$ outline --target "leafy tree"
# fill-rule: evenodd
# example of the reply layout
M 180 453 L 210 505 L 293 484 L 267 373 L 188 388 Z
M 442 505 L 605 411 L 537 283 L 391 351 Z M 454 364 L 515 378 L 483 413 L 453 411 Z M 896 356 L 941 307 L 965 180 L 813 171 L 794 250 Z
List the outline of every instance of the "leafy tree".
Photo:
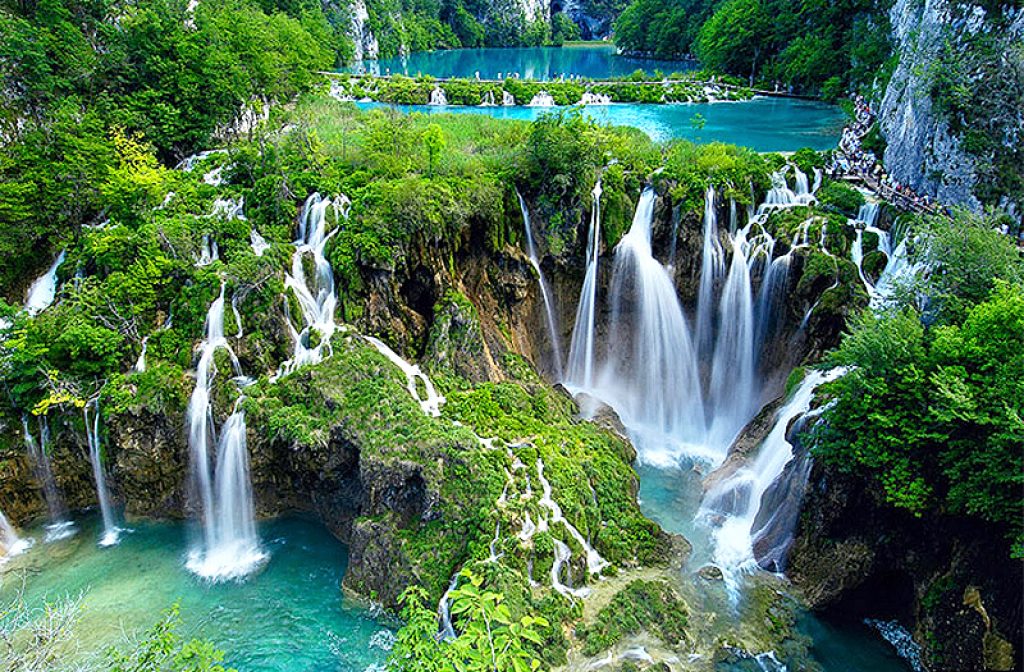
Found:
M 1003 529 L 1015 542 L 1014 555 L 1024 556 L 1024 330 L 1024 286 L 1020 282 L 1021 263 L 1011 242 L 979 225 L 976 217 L 961 212 L 953 223 L 944 222 L 942 230 L 924 229 L 918 240 L 931 271 L 914 288 L 931 299 L 933 308 L 924 316 L 910 305 L 878 314 L 869 311 L 854 324 L 831 360 L 850 369 L 824 389 L 832 399 L 815 430 L 815 452 L 820 458 L 845 471 L 862 475 L 878 487 L 881 499 L 918 516 L 940 514 L 968 516 Z
M 439 157 L 444 150 L 446 145 L 443 132 L 440 126 L 436 124 L 429 124 L 423 134 L 423 141 L 428 157 L 428 174 L 432 177 L 434 173 L 434 168 Z
M 535 628 L 549 626 L 545 618 L 533 616 L 514 618 L 502 595 L 486 589 L 483 578 L 466 569 L 461 572 L 462 585 L 451 592 L 451 613 L 458 636 L 452 641 L 443 641 L 438 638 L 436 613 L 427 605 L 427 594 L 423 588 L 415 586 L 408 588 L 401 597 L 405 626 L 401 629 L 388 661 L 389 669 L 404 672 L 493 672 L 497 670 L 528 672 L 540 669 L 541 663 L 529 649 L 543 645 L 543 640 Z
M 764 36 L 770 34 L 773 28 L 772 19 L 767 12 L 762 0 L 727 0 L 716 11 L 709 21 L 704 24 L 700 31 L 695 50 L 704 65 L 731 72 L 747 73 L 752 85 L 765 56 Z

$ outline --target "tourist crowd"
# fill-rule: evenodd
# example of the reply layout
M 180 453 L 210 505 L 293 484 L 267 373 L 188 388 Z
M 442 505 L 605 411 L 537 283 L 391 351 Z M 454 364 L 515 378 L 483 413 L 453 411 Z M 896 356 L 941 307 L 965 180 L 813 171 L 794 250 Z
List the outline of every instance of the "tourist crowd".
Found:
M 829 170 L 833 177 L 845 175 L 858 177 L 881 197 L 907 209 L 918 211 L 935 211 L 935 203 L 926 195 L 919 195 L 908 186 L 892 178 L 884 169 L 883 165 L 874 152 L 863 147 L 863 141 L 874 122 L 875 116 L 868 101 L 861 94 L 854 97 L 854 121 L 843 129 L 837 151 Z

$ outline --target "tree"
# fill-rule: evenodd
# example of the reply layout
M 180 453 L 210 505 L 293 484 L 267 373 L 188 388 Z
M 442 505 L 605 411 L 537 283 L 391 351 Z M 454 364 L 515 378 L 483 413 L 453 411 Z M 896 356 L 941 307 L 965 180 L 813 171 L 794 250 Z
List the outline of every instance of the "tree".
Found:
M 531 646 L 541 646 L 544 642 L 535 628 L 549 626 L 545 618 L 526 615 L 515 619 L 501 594 L 485 589 L 483 578 L 465 568 L 461 573 L 462 584 L 450 593 L 451 605 L 450 610 L 458 636 L 452 641 L 439 640 L 436 614 L 427 604 L 426 590 L 416 586 L 408 588 L 400 599 L 406 624 L 400 631 L 388 661 L 389 669 L 398 672 L 529 672 L 539 670 L 541 663 L 530 651 Z
M 428 158 L 428 175 L 433 178 L 436 163 L 446 146 L 444 134 L 440 126 L 434 123 L 430 123 L 423 133 L 423 140 Z
M 701 29 L 696 44 L 696 53 L 704 65 L 726 71 L 748 73 L 751 86 L 760 67 L 765 49 L 765 36 L 770 35 L 773 29 L 772 22 L 761 0 L 727 0 Z

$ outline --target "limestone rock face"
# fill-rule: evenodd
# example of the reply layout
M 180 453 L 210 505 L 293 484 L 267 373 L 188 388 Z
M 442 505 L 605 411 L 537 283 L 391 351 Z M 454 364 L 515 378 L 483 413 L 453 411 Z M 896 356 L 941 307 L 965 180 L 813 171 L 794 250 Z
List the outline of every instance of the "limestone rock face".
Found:
M 1022 599 L 1019 591 L 1006 588 L 1020 584 L 1021 562 L 1010 558 L 1009 545 L 999 532 L 973 522 L 943 516 L 924 520 L 881 503 L 861 480 L 820 464 L 814 464 L 787 570 L 812 609 L 837 612 L 849 617 L 870 617 L 899 620 L 923 647 L 923 660 L 928 669 L 1004 669 L 1009 661 L 1019 668 L 1024 634 L 1021 627 Z M 1008 650 L 1016 651 L 1014 662 L 1006 660 Z
M 364 0 L 354 0 L 350 12 L 350 23 L 348 35 L 352 39 L 354 46 L 354 60 L 359 61 L 366 59 L 376 59 L 379 55 L 379 46 L 377 38 L 369 26 L 369 14 Z
M 932 72 L 947 44 L 952 43 L 955 49 L 966 49 L 965 41 L 980 33 L 1003 32 L 1008 44 L 1024 36 L 1024 11 L 1005 8 L 1004 18 L 998 21 L 979 5 L 961 5 L 945 0 L 897 0 L 890 13 L 894 46 L 899 55 L 899 63 L 884 93 L 878 115 L 881 130 L 887 142 L 884 160 L 888 171 L 897 181 L 944 203 L 959 204 L 979 212 L 983 206 L 975 193 L 979 178 L 979 159 L 966 149 L 964 137 L 952 128 L 949 120 L 937 107 L 932 95 Z M 1023 124 L 1018 110 L 1016 126 Z M 1008 60 L 1002 66 L 1010 69 Z M 982 78 L 992 75 L 979 73 Z
M 109 479 L 120 499 L 126 503 L 128 515 L 177 518 L 185 515 L 187 506 L 185 486 L 188 469 L 188 449 L 185 436 L 185 422 L 182 414 L 159 415 L 140 408 L 136 413 L 127 413 L 116 416 L 108 427 L 114 463 Z

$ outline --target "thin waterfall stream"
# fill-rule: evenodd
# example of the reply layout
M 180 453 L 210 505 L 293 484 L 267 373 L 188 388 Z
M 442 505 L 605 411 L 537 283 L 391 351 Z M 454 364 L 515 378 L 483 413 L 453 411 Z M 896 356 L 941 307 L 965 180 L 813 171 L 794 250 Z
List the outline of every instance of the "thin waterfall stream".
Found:
M 561 381 L 563 377 L 563 357 L 560 341 L 561 339 L 553 306 L 553 298 L 540 264 L 533 236 L 531 219 L 526 203 L 517 190 L 516 192 L 523 220 L 527 246 L 528 258 L 538 277 L 538 283 L 544 304 L 547 330 L 551 346 L 554 365 L 555 380 Z
M 103 547 L 112 546 L 118 543 L 121 530 L 116 526 L 114 510 L 107 485 L 100 436 L 100 411 L 98 396 L 83 407 L 83 417 L 89 451 L 89 455 L 97 491 L 97 497 L 103 523 L 103 533 L 98 544 Z M 92 409 L 92 417 L 90 422 L 90 405 Z

